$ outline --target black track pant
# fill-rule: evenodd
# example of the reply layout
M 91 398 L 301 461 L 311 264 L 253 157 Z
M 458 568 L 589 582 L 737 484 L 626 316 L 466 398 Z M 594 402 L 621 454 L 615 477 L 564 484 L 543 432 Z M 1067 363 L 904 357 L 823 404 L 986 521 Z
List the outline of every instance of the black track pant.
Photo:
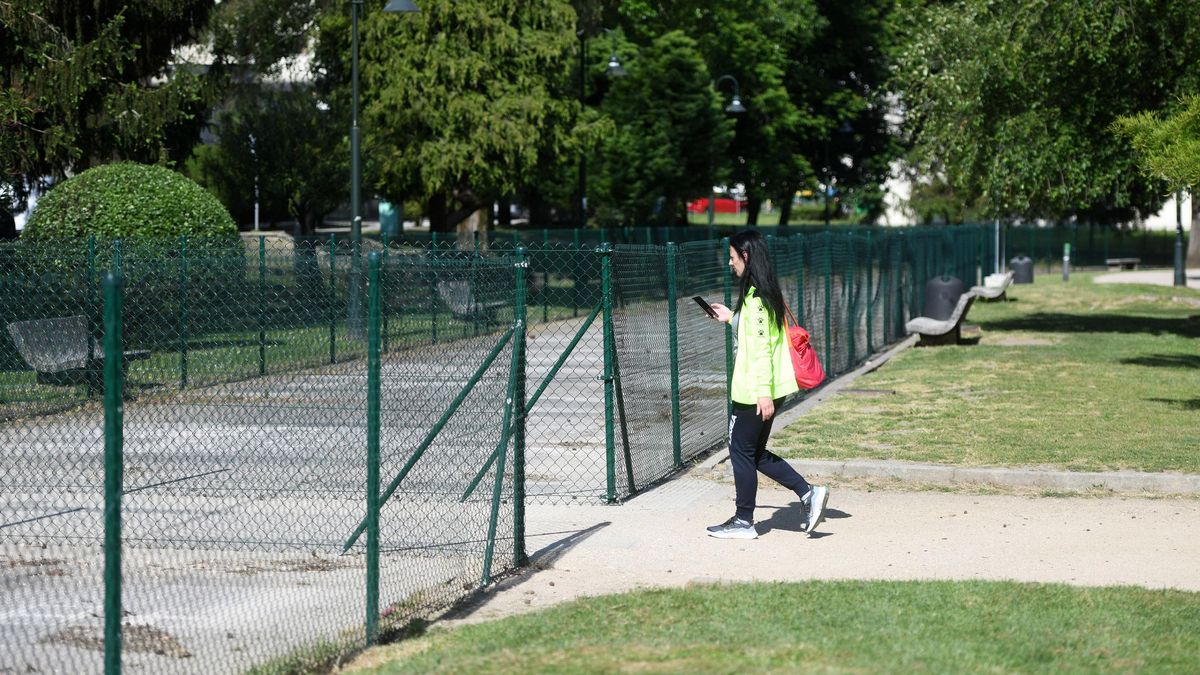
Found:
M 734 402 L 729 429 L 729 446 L 736 491 L 736 516 L 744 521 L 753 522 L 758 480 L 757 472 L 761 472 L 802 497 L 810 488 L 808 482 L 784 460 L 766 449 L 774 418 L 765 422 L 757 414 L 755 405 L 748 405 Z M 783 399 L 777 399 L 775 405 L 778 411 Z

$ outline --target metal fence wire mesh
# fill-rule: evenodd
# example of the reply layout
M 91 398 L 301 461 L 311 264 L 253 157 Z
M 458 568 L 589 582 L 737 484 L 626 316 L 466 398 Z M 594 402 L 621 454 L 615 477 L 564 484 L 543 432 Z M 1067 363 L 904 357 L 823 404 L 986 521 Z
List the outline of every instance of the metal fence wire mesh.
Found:
M 508 242 L 432 242 L 256 237 L 227 241 L 20 243 L 0 248 L 0 443 L 0 581 L 7 597 L 0 625 L 0 671 L 96 672 L 121 668 L 140 672 L 213 672 L 317 667 L 440 607 L 525 562 L 525 505 L 530 502 L 618 502 L 673 473 L 689 459 L 725 444 L 728 374 L 733 352 L 729 329 L 705 318 L 690 297 L 731 303 L 737 287 L 728 266 L 728 240 L 654 241 L 642 243 Z M 984 251 L 979 227 L 936 230 L 802 230 L 771 237 L 769 244 L 788 302 L 808 330 L 831 378 L 902 336 L 904 320 L 918 312 L 925 280 L 948 271 L 974 283 Z

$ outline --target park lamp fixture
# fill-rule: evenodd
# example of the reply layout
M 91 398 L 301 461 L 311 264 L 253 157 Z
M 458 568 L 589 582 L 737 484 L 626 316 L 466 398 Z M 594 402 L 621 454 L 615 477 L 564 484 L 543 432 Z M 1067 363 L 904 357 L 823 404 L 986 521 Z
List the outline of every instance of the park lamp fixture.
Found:
M 395 13 L 399 13 L 416 12 L 420 10 L 409 0 L 391 0 L 384 8 L 384 12 Z
M 605 72 L 605 75 L 610 78 L 618 78 L 626 76 L 627 73 L 620 63 L 616 54 L 615 53 L 610 56 Z
M 726 113 L 739 114 L 747 111 L 740 99 L 740 89 L 736 78 L 730 75 L 723 75 L 718 78 L 714 84 L 714 89 L 719 89 L 722 82 L 728 80 L 732 82 L 733 86 L 733 95 L 731 101 L 724 109 Z

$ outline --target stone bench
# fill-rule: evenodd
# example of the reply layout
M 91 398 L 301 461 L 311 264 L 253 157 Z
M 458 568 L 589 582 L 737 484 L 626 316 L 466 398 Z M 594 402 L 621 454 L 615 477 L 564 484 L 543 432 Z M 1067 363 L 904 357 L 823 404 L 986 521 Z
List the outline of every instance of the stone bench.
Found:
M 985 278 L 983 285 L 976 285 L 971 288 L 970 292 L 975 294 L 978 298 L 987 301 L 998 300 L 1007 300 L 1006 293 L 1008 288 L 1013 282 L 1014 274 L 1011 270 L 1006 272 L 997 274 L 990 275 Z
M 1140 258 L 1132 257 L 1124 258 L 1107 258 L 1105 262 L 1110 271 L 1125 270 L 1136 270 L 1140 262 Z
M 37 383 L 63 386 L 86 383 L 88 376 L 102 380 L 99 365 L 103 363 L 104 355 L 102 340 L 95 340 L 90 355 L 87 319 L 83 315 L 12 322 L 8 324 L 7 329 L 14 345 L 23 359 L 37 374 Z M 149 350 L 126 351 L 123 356 L 125 361 L 148 358 Z
M 920 343 L 926 345 L 957 344 L 962 338 L 963 321 L 971 305 L 977 297 L 973 291 L 967 291 L 960 296 L 950 317 L 944 320 L 939 320 L 928 317 L 918 317 L 910 320 L 905 325 L 907 332 L 911 334 L 915 333 L 920 336 Z

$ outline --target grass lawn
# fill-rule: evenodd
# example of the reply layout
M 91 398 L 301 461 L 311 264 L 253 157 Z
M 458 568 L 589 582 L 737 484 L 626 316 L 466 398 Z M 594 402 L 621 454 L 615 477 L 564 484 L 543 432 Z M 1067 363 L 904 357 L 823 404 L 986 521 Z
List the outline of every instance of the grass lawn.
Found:
M 967 322 L 980 324 L 984 335 L 978 344 L 908 350 L 773 437 L 773 449 L 785 456 L 818 459 L 893 459 L 975 466 L 1048 466 L 1079 470 L 1200 471 L 1200 290 L 1142 285 L 1094 284 L 1094 273 L 1083 273 L 1064 283 L 1053 277 L 1039 277 L 1034 285 L 1011 286 L 1009 303 L 974 303 Z
M 1200 594 L 1126 587 L 1092 588 L 998 582 L 848 582 L 769 583 L 646 591 L 581 600 L 536 613 L 429 634 L 370 651 L 356 662 L 357 672 L 399 673 L 454 672 L 526 673 L 531 672 L 899 672 L 1124 672 L 1193 673 L 1200 670 Z

